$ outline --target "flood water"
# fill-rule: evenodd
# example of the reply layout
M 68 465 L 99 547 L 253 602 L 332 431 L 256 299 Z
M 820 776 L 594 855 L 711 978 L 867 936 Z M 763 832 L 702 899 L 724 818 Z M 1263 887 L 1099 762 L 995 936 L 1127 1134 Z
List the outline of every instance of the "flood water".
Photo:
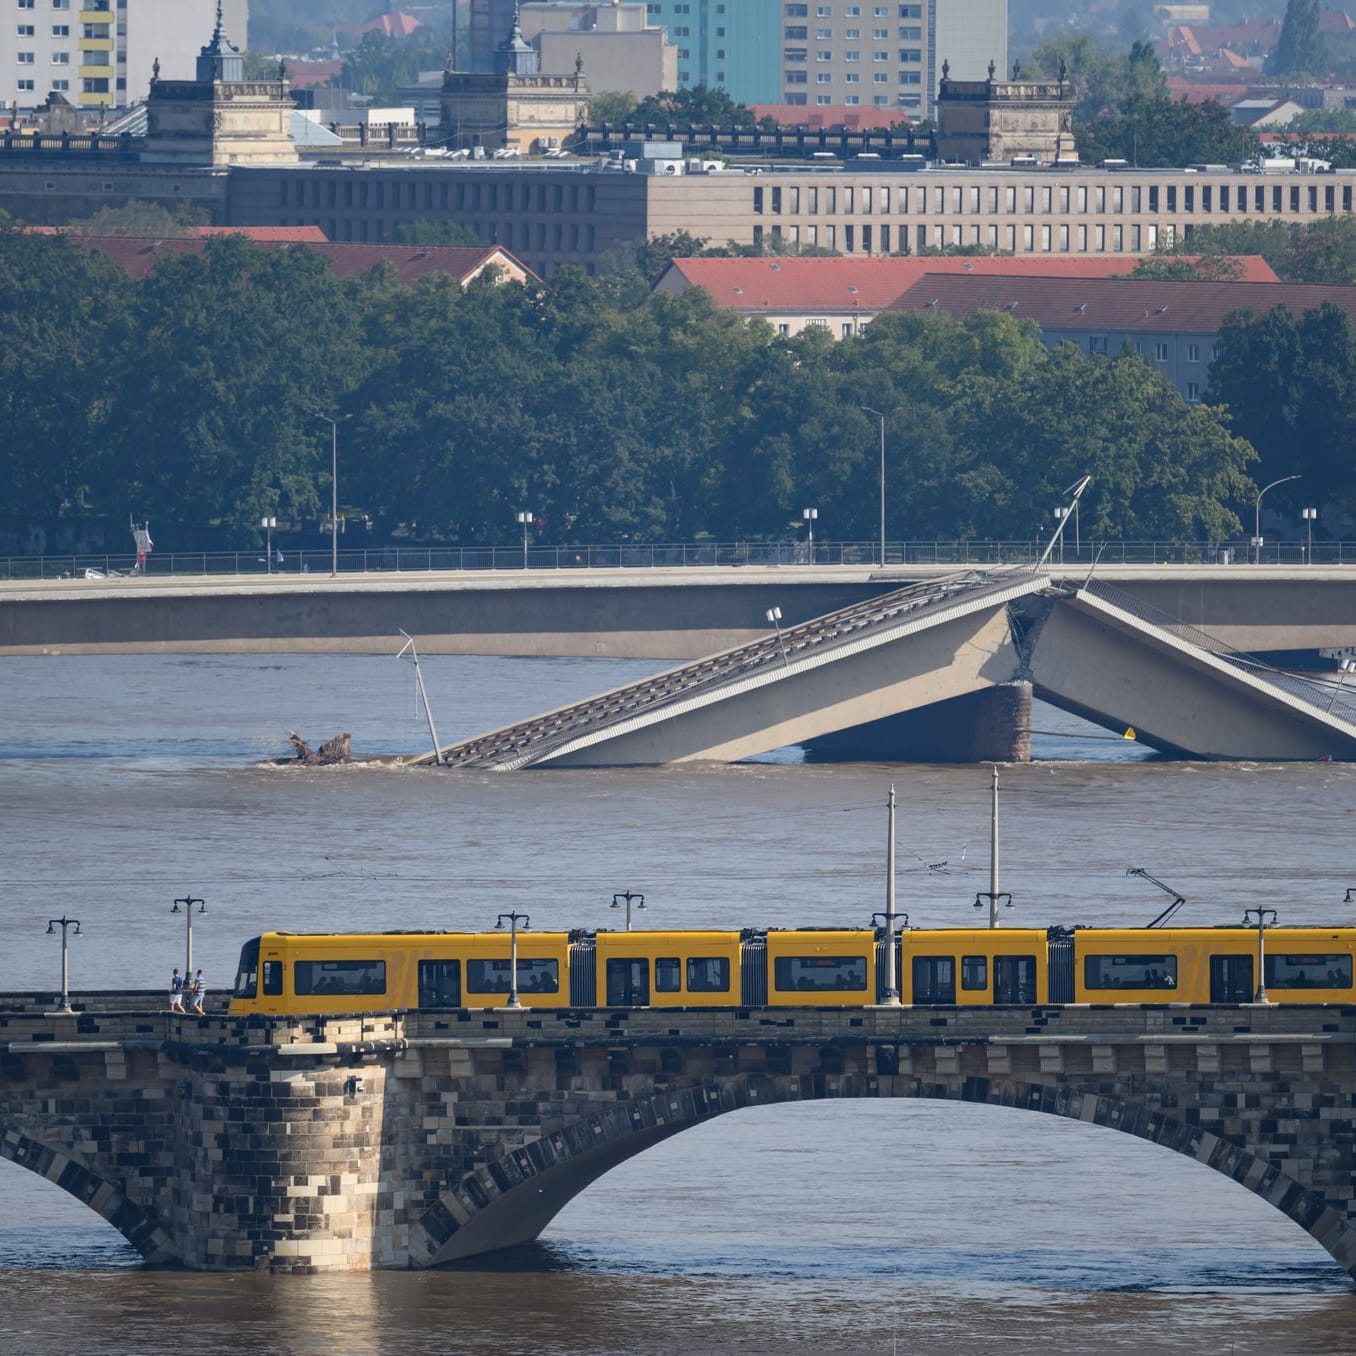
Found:
M 1162 1149 L 1108 1130 L 1001 1108 L 903 1101 L 780 1106 L 739 1112 L 678 1136 L 613 1171 L 568 1205 L 534 1247 L 440 1272 L 280 1278 L 149 1271 L 113 1229 L 51 1184 L 0 1160 L 0 1352 L 568 1353 L 769 1352 L 1356 1352 L 1356 1296 L 1350 1280 L 1295 1224 L 1228 1180 Z M 241 941 L 267 928 L 484 928 L 512 906 L 541 928 L 618 926 L 613 892 L 644 892 L 640 926 L 865 925 L 884 900 L 885 795 L 892 780 L 899 793 L 899 905 L 920 926 L 970 926 L 988 881 L 989 773 L 983 768 L 800 765 L 792 753 L 730 768 L 478 774 L 358 766 L 310 771 L 257 765 L 285 752 L 289 728 L 315 743 L 348 730 L 356 755 L 422 750 L 428 739 L 407 666 L 381 657 L 0 658 L 0 990 L 54 988 L 60 959 L 48 918 L 79 917 L 84 935 L 71 946 L 73 988 L 158 987 L 183 956 L 183 922 L 168 911 L 178 895 L 206 898 L 193 943 L 214 990 L 228 986 Z M 1342 895 L 1356 880 L 1356 766 L 1172 764 L 1038 704 L 1035 764 L 1003 770 L 1001 888 L 1013 892 L 1013 925 L 1147 923 L 1169 900 L 1125 868 L 1139 865 L 1188 896 L 1181 923 L 1235 922 L 1247 906 L 1278 907 L 1282 923 L 1349 922 Z M 449 741 L 620 683 L 656 666 L 635 662 L 431 657 L 423 666 L 441 737 Z

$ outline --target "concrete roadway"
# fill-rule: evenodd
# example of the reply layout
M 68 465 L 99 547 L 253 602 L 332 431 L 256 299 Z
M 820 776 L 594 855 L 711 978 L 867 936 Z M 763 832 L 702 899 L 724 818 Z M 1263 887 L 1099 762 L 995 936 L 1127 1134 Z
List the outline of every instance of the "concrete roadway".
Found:
M 0 581 L 0 654 L 280 652 L 385 653 L 397 646 L 399 628 L 414 634 L 425 653 L 587 656 L 682 659 L 704 656 L 766 634 L 765 611 L 778 605 L 787 626 L 919 580 L 957 572 L 954 566 L 801 566 L 624 569 L 321 575 L 317 574 Z M 1098 567 L 1095 577 L 1242 652 L 1356 648 L 1356 566 L 1195 565 Z M 1081 582 L 1089 573 L 1086 566 L 1049 569 L 1050 578 Z

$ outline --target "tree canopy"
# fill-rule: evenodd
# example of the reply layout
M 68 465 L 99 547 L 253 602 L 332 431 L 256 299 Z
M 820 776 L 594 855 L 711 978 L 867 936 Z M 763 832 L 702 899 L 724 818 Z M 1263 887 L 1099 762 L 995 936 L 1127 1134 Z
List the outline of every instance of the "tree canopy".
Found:
M 1033 323 L 1005 314 L 883 314 L 852 342 L 835 342 L 823 328 L 790 337 L 717 307 L 703 291 L 620 300 L 607 282 L 570 269 L 528 288 L 480 278 L 464 291 L 446 276 L 399 287 L 388 267 L 338 280 L 315 251 L 258 249 L 241 237 L 212 237 L 199 253 L 165 257 L 144 281 L 131 280 L 72 238 L 0 234 L 0 305 L 14 322 L 0 330 L 0 416 L 7 431 L 0 457 L 12 512 L 45 517 L 66 514 L 151 517 L 160 541 L 251 540 L 261 513 L 318 517 L 328 500 L 330 419 L 344 416 L 342 502 L 373 515 L 377 531 L 471 544 L 511 540 L 521 506 L 533 508 L 547 542 L 782 536 L 804 501 L 819 506 L 823 530 L 840 540 L 871 539 L 877 530 L 877 423 L 863 403 L 886 413 L 892 536 L 1031 535 L 1072 479 L 1095 476 L 1081 518 L 1090 533 L 1202 539 L 1238 531 L 1235 507 L 1249 498 L 1252 449 L 1217 408 L 1187 405 L 1153 364 L 1133 354 L 1107 358 L 1044 345 Z

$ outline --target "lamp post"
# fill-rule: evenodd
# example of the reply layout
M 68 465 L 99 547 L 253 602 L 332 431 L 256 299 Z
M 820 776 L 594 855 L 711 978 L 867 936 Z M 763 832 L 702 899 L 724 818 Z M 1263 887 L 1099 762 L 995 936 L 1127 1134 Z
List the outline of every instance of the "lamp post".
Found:
M 642 910 L 646 907 L 644 893 L 628 891 L 621 893 L 614 893 L 611 907 L 613 910 L 625 907 L 625 930 L 629 933 L 632 928 L 632 907 L 634 902 L 636 908 Z
M 886 562 L 886 470 L 885 447 L 885 414 L 871 407 L 861 407 L 865 412 L 876 415 L 880 422 L 880 525 L 879 564 L 883 568 Z
M 338 520 L 337 469 L 337 428 L 339 422 L 344 422 L 352 418 L 351 414 L 343 415 L 337 420 L 322 414 L 316 416 L 331 426 L 332 434 L 331 499 L 330 529 L 331 535 L 331 577 L 337 577 L 338 567 L 338 551 L 337 538 L 339 529 Z
M 525 571 L 528 566 L 528 552 L 529 528 L 533 521 L 533 515 L 531 511 L 520 511 L 516 514 L 518 523 L 522 526 L 523 544 L 523 567 Z
M 808 551 L 809 563 L 815 563 L 814 537 L 814 524 L 818 517 L 818 509 L 811 507 L 807 507 L 802 510 L 802 517 L 808 528 Z
M 197 905 L 199 914 L 205 914 L 205 901 L 200 898 L 193 898 L 190 893 L 184 897 L 175 900 L 171 910 L 172 914 L 184 913 L 186 925 L 185 985 L 189 983 L 192 977 L 193 959 L 192 941 L 193 919 L 193 906 Z
M 1067 518 L 1071 514 L 1072 510 L 1058 505 L 1053 512 L 1057 523 L 1064 523 Z M 1059 561 L 1062 566 L 1064 563 L 1064 543 L 1063 534 L 1061 530 L 1059 538 Z
M 74 936 L 81 936 L 80 920 L 64 917 L 48 920 L 47 935 L 54 935 L 57 926 L 61 928 L 61 1006 L 57 1011 L 64 1013 L 72 1013 L 73 1009 L 70 1001 L 69 992 L 68 943 L 67 931 L 70 926 L 74 928 Z
M 778 605 L 766 610 L 765 616 L 768 622 L 774 625 L 785 668 L 789 668 L 789 660 L 780 628 L 780 621 L 783 613 Z
M 1265 908 L 1257 908 L 1244 910 L 1243 925 L 1247 926 L 1252 915 L 1256 916 L 1258 935 L 1258 976 L 1254 1002 L 1260 1004 L 1268 1003 L 1265 980 L 1265 928 L 1269 925 L 1275 925 L 1278 919 L 1277 910 Z
M 510 991 L 506 1006 L 512 1008 L 522 1007 L 518 993 L 517 964 L 517 931 L 520 924 L 525 929 L 530 926 L 530 916 L 515 912 L 498 915 L 496 927 L 501 931 L 507 918 L 510 926 Z
M 1301 517 L 1306 523 L 1306 564 L 1312 564 L 1312 526 L 1318 515 L 1318 510 L 1314 507 L 1306 507 L 1301 509 Z
M 272 548 L 272 532 L 277 525 L 277 516 L 266 516 L 261 519 L 261 528 L 266 529 L 266 573 L 271 575 L 273 559 Z
M 888 795 L 886 908 L 884 914 L 874 914 L 872 918 L 873 926 L 878 918 L 883 918 L 886 936 L 886 975 L 882 1002 L 889 1005 L 899 1005 L 900 999 L 895 947 L 896 897 L 895 891 L 896 869 L 896 801 L 895 786 L 891 784 Z M 902 916 L 902 926 L 908 927 L 908 916 L 906 912 Z
M 1258 491 L 1255 501 L 1255 524 L 1252 544 L 1255 550 L 1255 563 L 1260 564 L 1261 550 L 1264 543 L 1260 530 L 1260 507 L 1263 496 L 1271 489 L 1279 485 L 1302 477 L 1298 474 L 1280 478 L 1268 484 Z

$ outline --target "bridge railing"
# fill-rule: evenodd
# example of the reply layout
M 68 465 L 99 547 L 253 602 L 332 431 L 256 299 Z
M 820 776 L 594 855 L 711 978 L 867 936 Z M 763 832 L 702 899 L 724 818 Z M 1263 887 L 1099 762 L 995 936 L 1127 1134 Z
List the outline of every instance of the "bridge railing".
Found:
M 1340 719 L 1356 725 L 1356 681 L 1347 686 L 1343 672 L 1329 675 L 1299 674 L 1280 669 L 1252 655 L 1232 651 L 1225 642 L 1122 589 L 1094 578 L 1084 586 L 1088 593 L 1214 655 L 1218 659 L 1300 700 Z
M 697 543 L 634 543 L 508 546 L 394 546 L 339 551 L 338 570 L 345 574 L 364 574 L 501 571 L 816 565 L 868 567 L 880 564 L 880 542 L 816 542 L 812 553 L 804 541 Z M 157 552 L 148 558 L 144 572 L 147 576 L 187 578 L 313 574 L 330 574 L 331 549 L 294 549 L 276 539 L 271 561 L 262 547 L 246 551 Z M 1156 541 L 1073 543 L 1051 557 L 1051 565 L 1144 565 L 1245 563 L 1250 548 L 1239 544 Z M 1047 545 L 1041 540 L 935 539 L 888 542 L 885 551 L 886 566 L 932 565 L 964 567 L 1035 563 Z M 0 557 L 0 580 L 15 581 L 124 576 L 134 571 L 136 556 L 130 553 L 67 553 Z M 1356 565 L 1356 542 L 1314 542 L 1311 555 L 1303 541 L 1271 545 L 1262 550 L 1261 564 Z

